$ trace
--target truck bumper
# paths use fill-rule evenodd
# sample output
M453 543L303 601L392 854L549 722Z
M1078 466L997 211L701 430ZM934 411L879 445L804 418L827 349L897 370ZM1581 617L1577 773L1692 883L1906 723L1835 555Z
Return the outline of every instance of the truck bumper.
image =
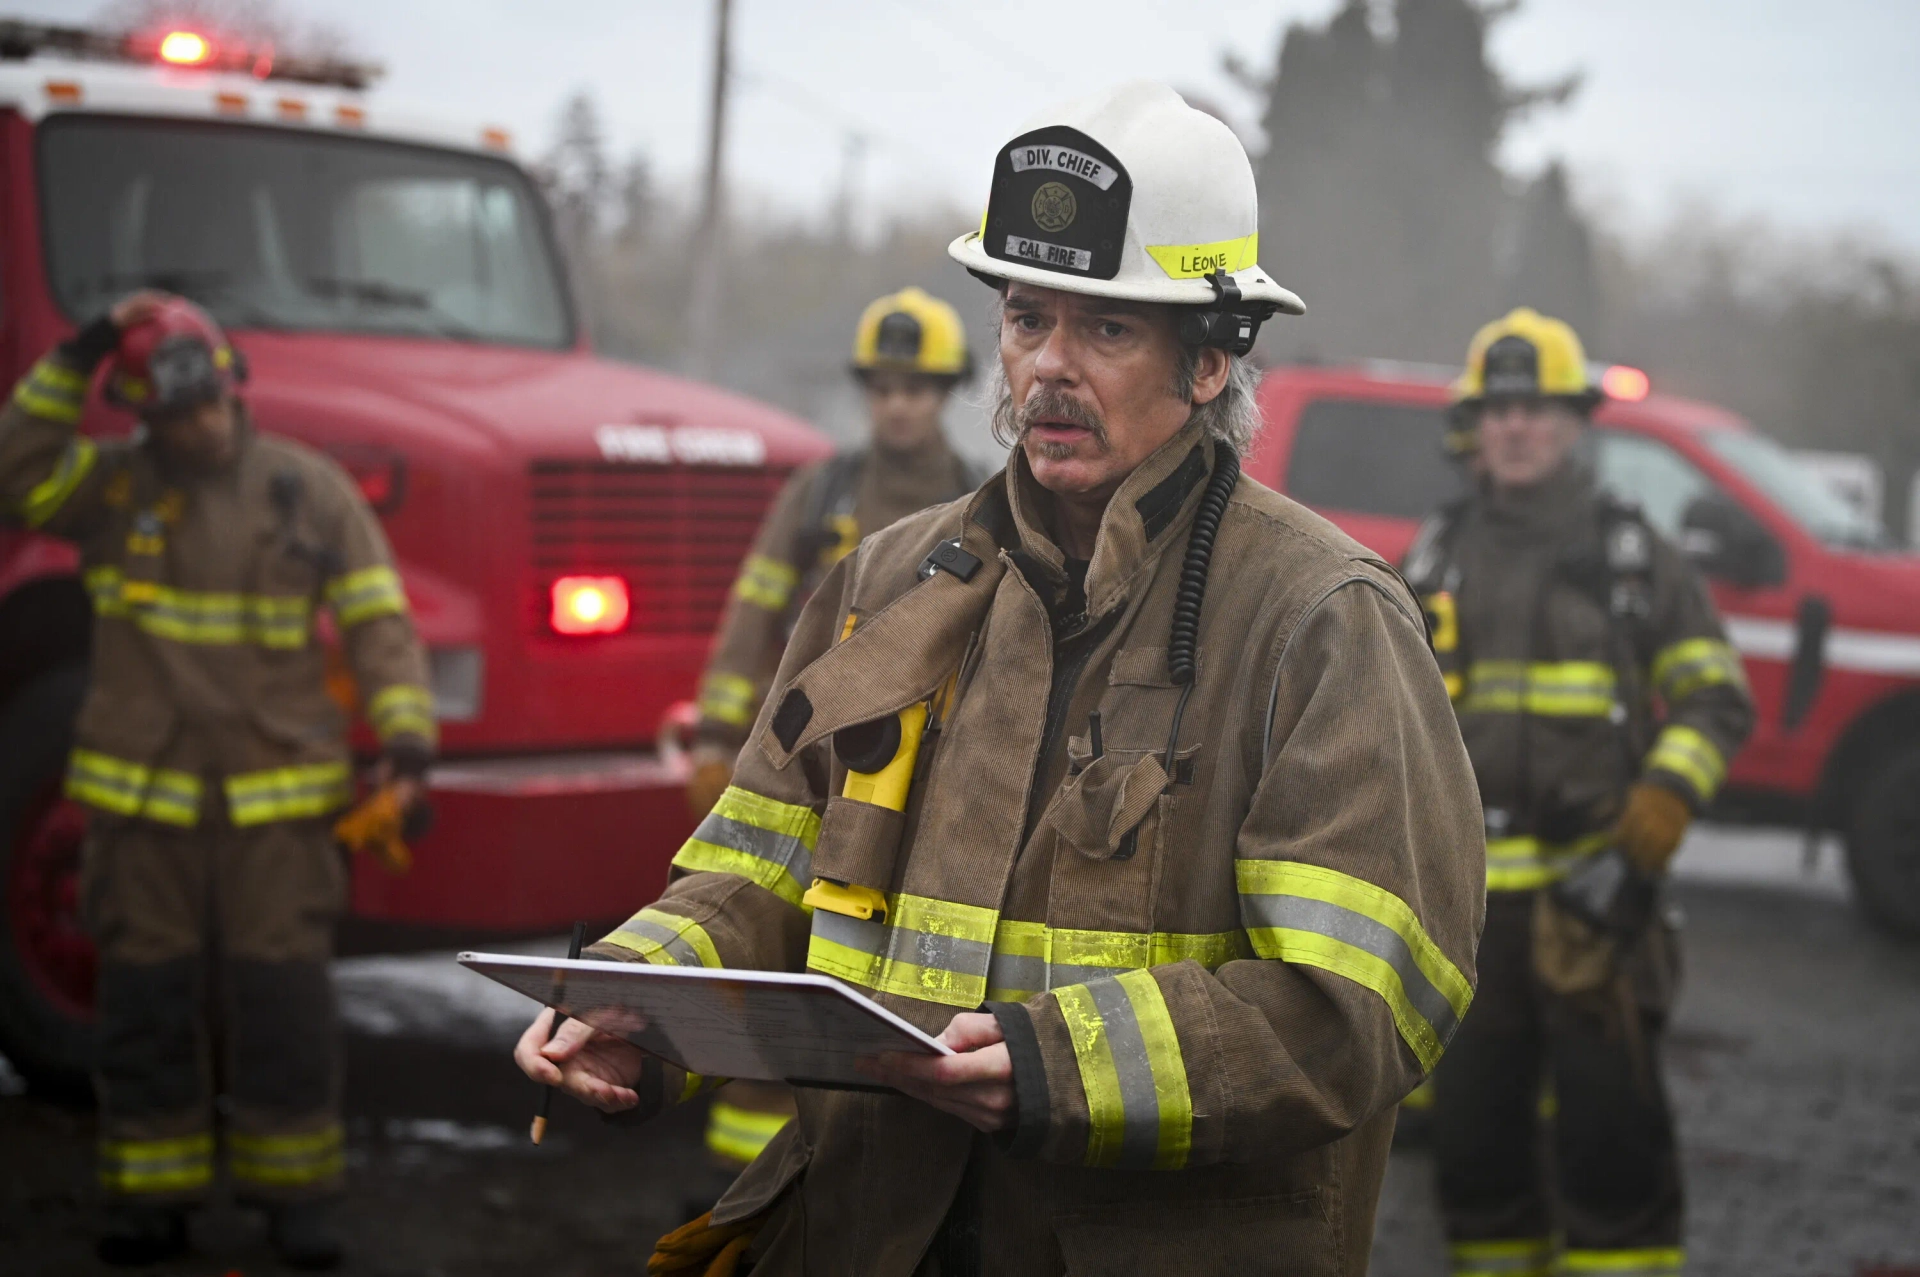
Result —
M435 766L428 781L436 817L433 829L413 848L416 863L405 875L391 875L364 857L354 858L351 911L358 917L388 922L505 931L562 930L576 920L614 920L657 898L666 884L669 862L693 827L684 796L689 767L678 751L550 755L480 760L451 759Z

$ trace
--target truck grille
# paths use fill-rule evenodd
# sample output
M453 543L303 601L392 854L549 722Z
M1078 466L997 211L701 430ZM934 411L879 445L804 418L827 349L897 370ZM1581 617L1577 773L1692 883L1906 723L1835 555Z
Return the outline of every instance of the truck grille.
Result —
M535 629L546 633L549 589L558 576L580 573L625 577L632 597L630 632L658 635L700 635L716 629L730 588L766 510L791 471L777 468L650 466L602 462L534 461L530 468L533 573L529 600Z

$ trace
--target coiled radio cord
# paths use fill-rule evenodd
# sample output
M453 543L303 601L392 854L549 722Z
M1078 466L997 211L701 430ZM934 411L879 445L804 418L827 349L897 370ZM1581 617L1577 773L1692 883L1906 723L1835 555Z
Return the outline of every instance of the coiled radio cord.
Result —
M1241 471L1238 456L1228 443L1215 442L1216 463L1192 523L1174 606L1168 649L1169 676L1181 689L1162 766L1171 782L1174 777L1174 763L1182 718L1196 681L1196 653L1199 623L1216 535Z

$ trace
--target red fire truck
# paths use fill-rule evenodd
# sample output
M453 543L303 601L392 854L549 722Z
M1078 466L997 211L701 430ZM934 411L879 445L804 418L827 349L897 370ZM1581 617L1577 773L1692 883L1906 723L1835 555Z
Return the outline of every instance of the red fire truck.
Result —
M1821 485L1778 446L1731 413L1709 404L1651 392L1644 372L1615 365L1598 371L1612 397L1597 414L1592 458L1602 483L1641 506L1650 521L1691 555L1707 576L1731 638L1744 657L1759 710L1755 732L1735 763L1714 815L1719 819L1786 824L1843 835L1856 898L1868 916L1897 931L1920 934L1920 555L1898 549L1877 525ZM1268 373L1259 392L1267 427L1247 466L1252 476L1318 510L1391 561L1400 561L1422 517L1462 492L1464 477L1440 448L1451 369L1372 362L1350 367L1284 367Z
M367 92L361 67L280 62L193 31L128 38L14 23L0 25L0 376L8 386L44 351L130 289L155 285L195 297L223 322L252 367L247 394L259 425L324 450L349 470L384 519L430 659L445 756L430 780L438 821L405 877L357 866L352 907L364 919L521 931L616 914L659 888L671 853L688 831L681 766L653 744L675 705L690 697L732 578L766 506L792 468L829 450L803 422L727 392L594 357L575 319L540 197L499 130L443 126ZM71 1070L84 1059L93 954L75 918L75 869L85 817L59 794L69 727L85 682L90 612L68 544L0 527L0 1050L31 1077ZM93 396L82 429L115 436L134 424Z

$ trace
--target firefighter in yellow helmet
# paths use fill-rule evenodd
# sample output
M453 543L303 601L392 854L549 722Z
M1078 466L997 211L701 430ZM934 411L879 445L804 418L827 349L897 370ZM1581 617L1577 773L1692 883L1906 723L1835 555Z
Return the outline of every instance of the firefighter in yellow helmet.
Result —
M1657 1051L1674 984L1676 941L1660 905L1661 878L1691 819L1714 795L1753 718L1745 677L1700 577L1633 505L1599 490L1581 444L1588 418L1599 402L1579 339L1566 323L1520 308L1476 333L1455 394L1449 448L1472 455L1473 491L1424 525L1403 568L1429 612L1430 632L1477 776L1486 824L1488 901L1477 1001L1434 1076L1434 1134L1440 1193L1455 1274L1578 1272L1677 1277L1683 1267L1681 1174Z
M856 324L850 369L863 390L869 414L869 443L797 472L776 499L735 584L700 691L689 804L696 819L704 817L730 781L735 756L757 714L800 608L826 570L853 549L863 537L927 506L970 492L982 478L950 446L941 423L952 389L972 372L962 319L951 305L914 286L872 301ZM706 1143L717 1161L732 1172L752 1161L794 1111L788 1088L777 1084L741 1082L717 1095L710 1114Z

